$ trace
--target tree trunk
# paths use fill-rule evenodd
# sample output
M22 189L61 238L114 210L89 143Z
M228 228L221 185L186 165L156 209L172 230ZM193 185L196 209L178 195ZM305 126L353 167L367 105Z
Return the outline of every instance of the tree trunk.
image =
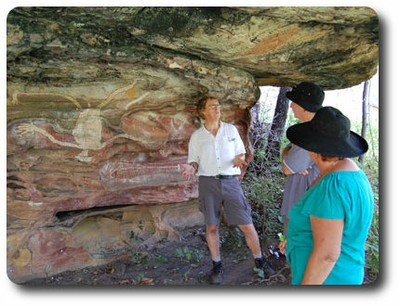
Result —
M290 88L286 87L281 87L278 96L276 105L273 119L269 134L268 135L268 139L266 149L266 156L268 160L273 161L279 161L280 155L280 145L283 132L285 127L286 121L289 105L289 101L286 97L286 92L288 92Z
M366 80L364 83L363 95L362 102L362 120L361 135L364 139L365 137L366 131L368 124L369 103L370 84L370 80ZM362 165L363 161L363 155L359 156L358 160Z

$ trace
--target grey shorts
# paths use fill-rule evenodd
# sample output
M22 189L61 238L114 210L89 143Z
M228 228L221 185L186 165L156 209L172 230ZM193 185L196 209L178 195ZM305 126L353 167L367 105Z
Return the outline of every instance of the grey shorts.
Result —
M237 178L225 179L217 179L212 177L200 176L199 179L199 192L200 210L204 215L206 225L215 225L219 224L219 220L221 213L221 209L223 208L227 222L231 225L239 225L252 224L251 209L245 198L239 181Z

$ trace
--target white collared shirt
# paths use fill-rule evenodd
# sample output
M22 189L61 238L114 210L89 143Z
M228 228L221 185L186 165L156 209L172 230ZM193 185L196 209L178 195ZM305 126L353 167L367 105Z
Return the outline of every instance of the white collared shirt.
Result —
M240 175L240 168L236 167L234 169L232 161L239 154L246 153L243 142L236 127L232 124L221 122L220 127L215 137L203 126L194 132L191 137L189 142L188 163L195 162L199 165L197 175L206 176L213 176L221 174L226 175Z

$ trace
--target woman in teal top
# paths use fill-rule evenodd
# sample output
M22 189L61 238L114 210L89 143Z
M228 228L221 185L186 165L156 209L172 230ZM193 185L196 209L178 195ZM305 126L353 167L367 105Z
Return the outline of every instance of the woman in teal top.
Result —
M292 284L358 285L362 283L364 275L365 255L364 245L367 237L373 214L373 196L370 184L366 176L350 158L361 155L368 150L368 145L364 139L350 130L350 121L338 110L332 107L324 107L316 113L315 117L309 122L294 125L287 130L287 137L293 143L309 151L310 156L320 169L320 174L314 183L299 201L294 205L289 214L287 254L287 259L292 269Z

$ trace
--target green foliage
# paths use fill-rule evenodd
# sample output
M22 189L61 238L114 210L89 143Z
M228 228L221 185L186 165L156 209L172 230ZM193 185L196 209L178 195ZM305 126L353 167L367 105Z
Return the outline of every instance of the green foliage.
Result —
M165 263L168 262L168 258L164 256L160 255L157 255L156 257L156 261L161 263Z
M140 245L141 242L143 242L143 238L141 238L139 234L135 233L134 231L130 231L129 237L130 239L134 244L135 245L131 247L130 251L130 255L129 257L133 262L141 264L147 264L151 261L150 260L154 259L158 262L163 263L168 262L168 260L165 256L152 254L148 252L141 250L142 249ZM142 221L140 221L138 225L139 230L142 232L144 229L144 225Z
M377 277L379 270L379 206L375 204L374 215L366 244L366 268Z
M379 196L379 169L378 154L372 150L364 156L364 162L361 166L367 175L372 187L374 194L374 214L371 226L366 244L366 267L374 277L376 279L378 275L379 271L379 217L380 213Z
M132 248L130 251L130 258L133 262L142 264L146 264L149 263L149 258L147 253L141 252L136 250Z
M130 239L137 242L138 241L143 241L143 239L133 231L130 231Z
M362 164L359 165L367 175L374 193L374 213L372 222L367 241L365 245L366 249L366 268L369 272L369 277L376 279L379 272L379 212L380 214L379 195L380 188L379 181L379 130L377 125L369 124L366 129L365 138L368 141L369 149L366 154L363 155ZM361 125L357 122L354 126L352 122L352 130L358 133L361 131Z
M184 248L177 248L175 252L177 257L182 261L190 263L190 262L194 262L199 263L204 256L204 254L202 250L196 249L194 250L187 247L182 247Z
M228 228L228 230L222 233L220 233L220 243L222 248L227 250L245 247L244 235L243 234L238 227L234 227Z
M282 231L283 226L279 221L280 209L283 193L284 179L285 179L279 167L274 163L264 160L263 162L267 165L266 169L261 175L252 174L246 175L242 185L247 198L252 206L253 221L262 241L269 240L273 237L277 237L277 233Z
M140 251L140 243L139 246L135 246L130 249L130 256L129 258L133 261L137 263L146 264L149 262L149 257L147 253L148 252L144 252ZM129 237L131 241L132 241L136 244L142 242L143 240L140 236L133 231L130 231ZM142 223L140 220L138 228L142 231L143 231L144 227L143 228Z
M145 275L144 273L139 273L136 277L137 282L139 283L144 279Z

